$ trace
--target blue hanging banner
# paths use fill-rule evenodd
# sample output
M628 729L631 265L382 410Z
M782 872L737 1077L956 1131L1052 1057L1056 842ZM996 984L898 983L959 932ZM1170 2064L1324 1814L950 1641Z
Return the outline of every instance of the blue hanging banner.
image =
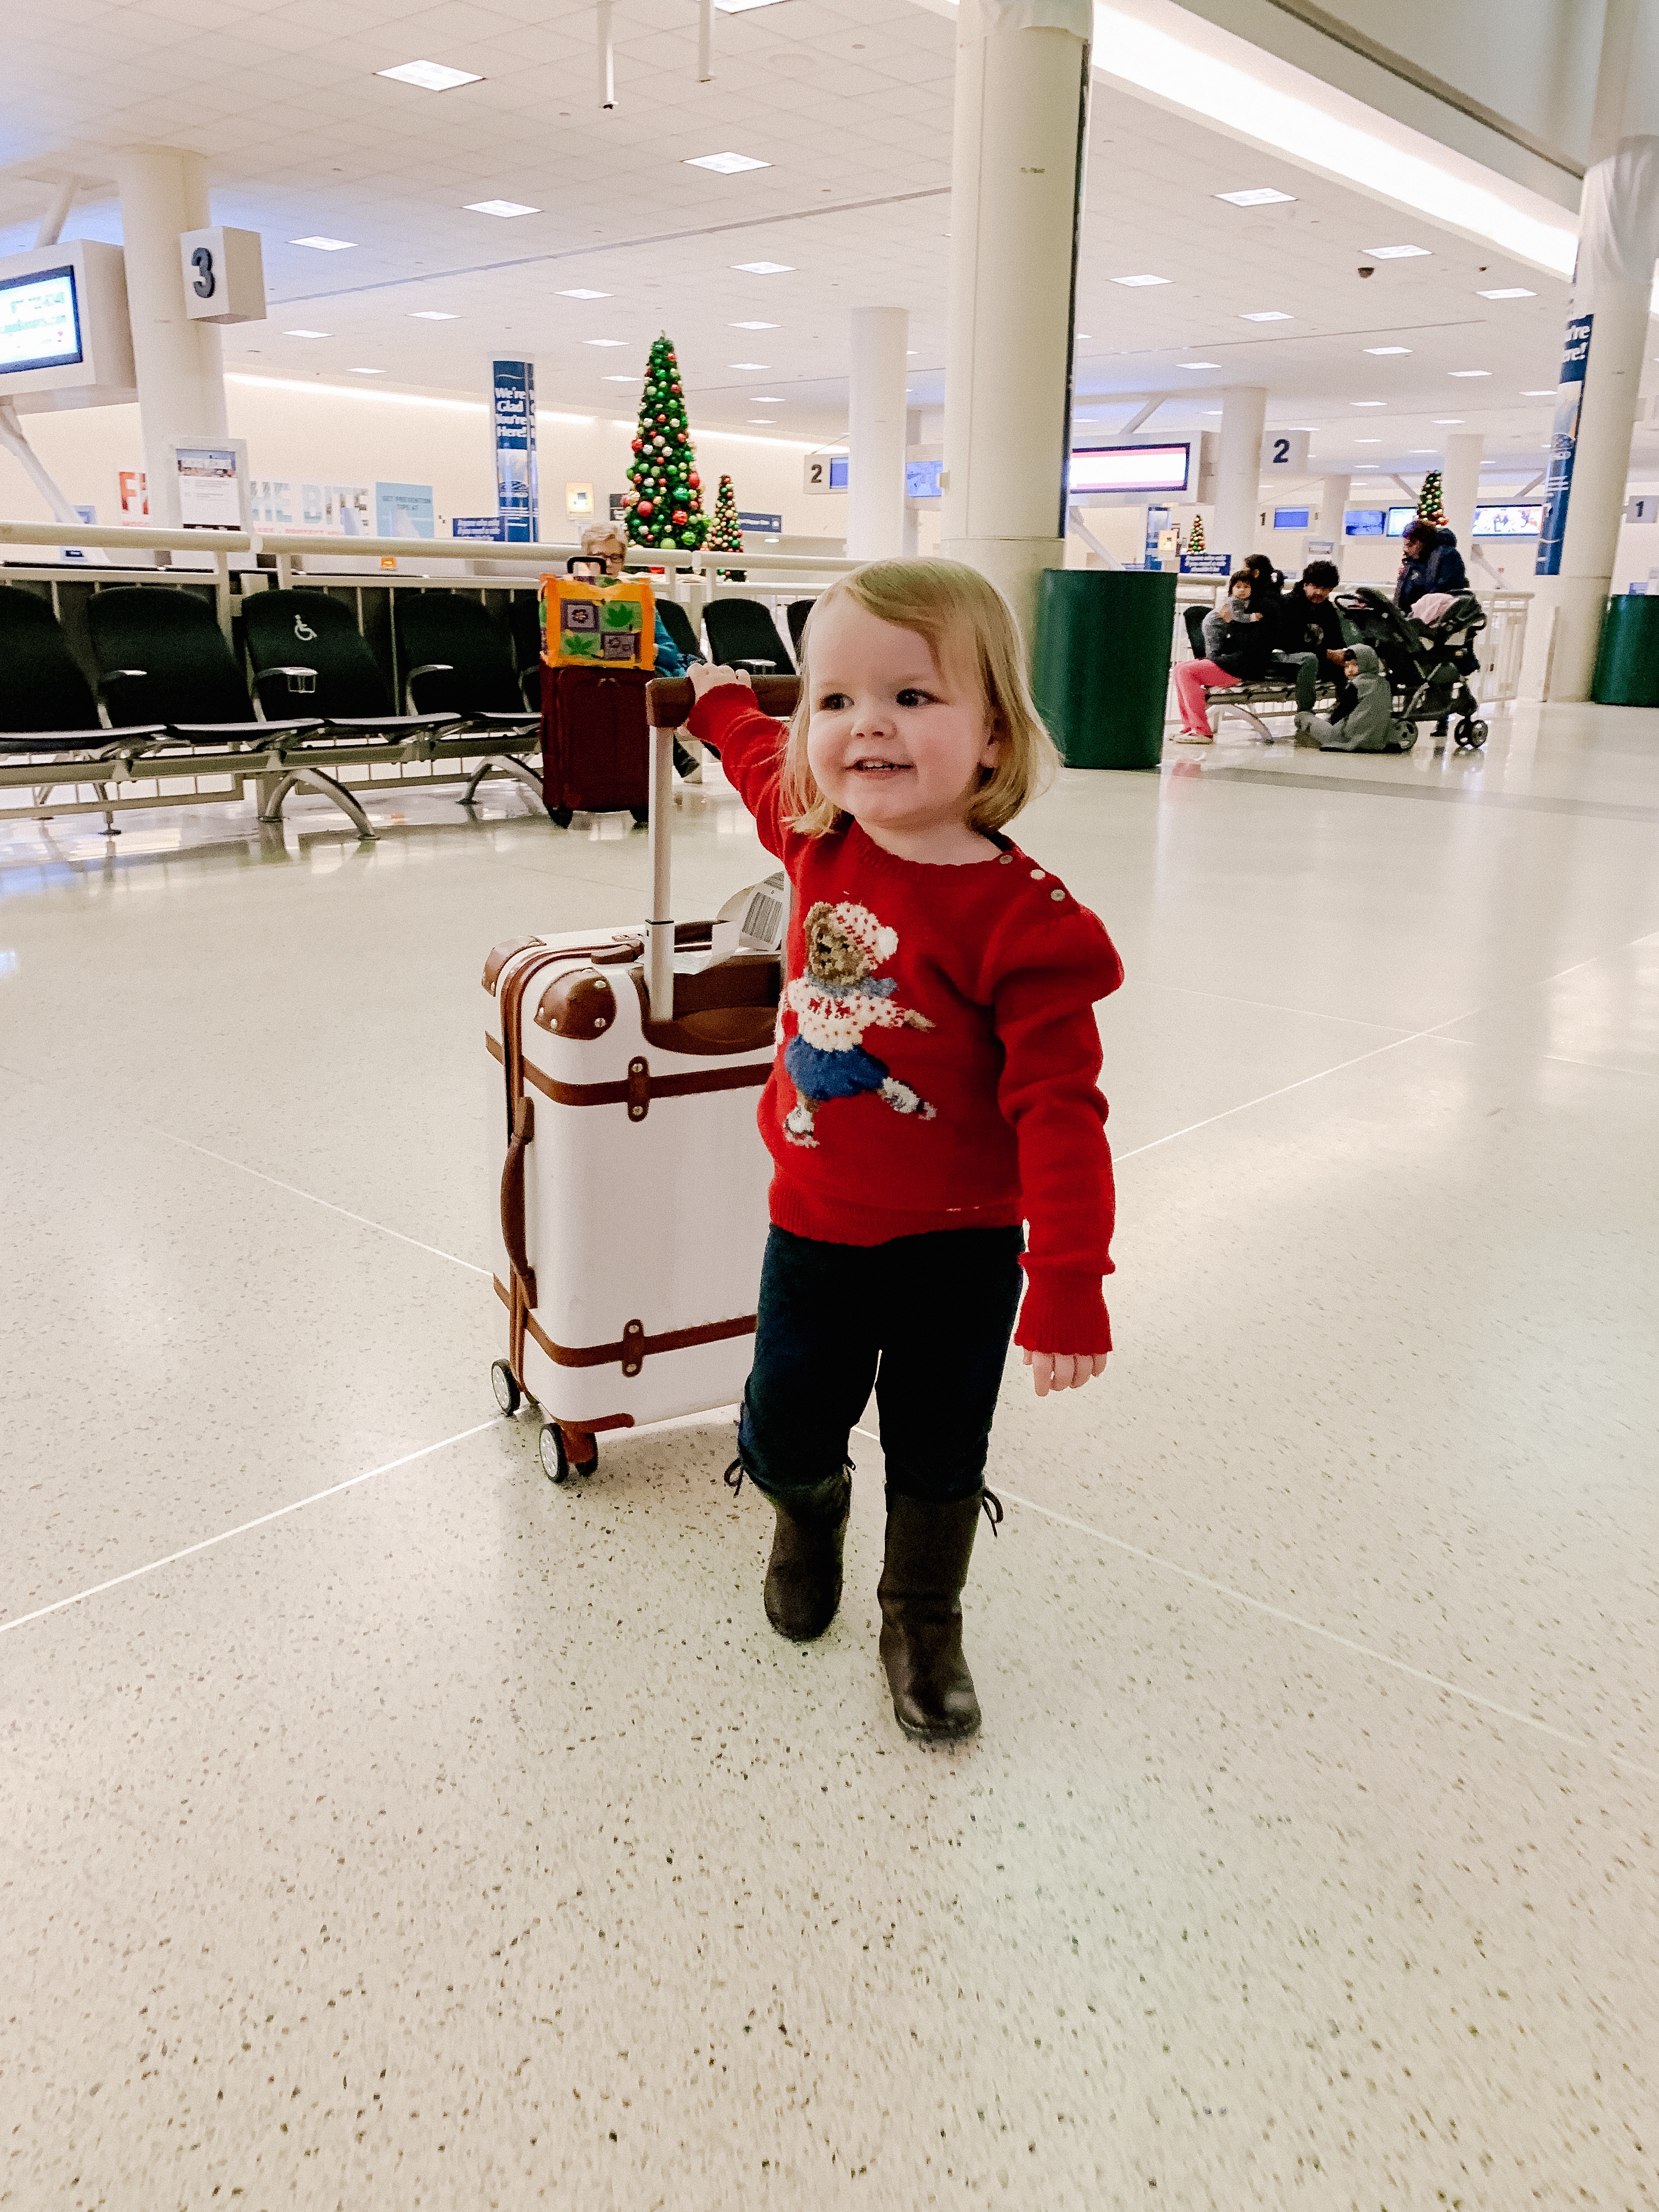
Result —
M1587 315L1569 320L1544 490L1545 506L1535 564L1535 574L1559 575L1571 492L1593 318Z
M538 523L533 364L527 362L497 361L493 363L493 416L501 539L507 543L533 543L538 539Z

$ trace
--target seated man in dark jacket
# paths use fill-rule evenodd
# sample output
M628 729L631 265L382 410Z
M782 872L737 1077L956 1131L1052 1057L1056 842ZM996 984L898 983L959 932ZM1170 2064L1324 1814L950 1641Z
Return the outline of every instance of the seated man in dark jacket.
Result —
M1431 592L1463 592L1469 589L1465 566L1453 531L1419 519L1409 525L1403 537L1403 556L1395 596L1395 603L1402 612L1407 611L1416 600Z
M1340 695L1346 688L1344 665L1346 650L1340 616L1330 598L1340 580L1334 564L1320 559L1306 565L1300 580L1278 602L1273 640L1273 662L1278 668L1296 670L1297 712L1311 712L1319 683L1334 680ZM1335 714L1346 712L1340 696Z

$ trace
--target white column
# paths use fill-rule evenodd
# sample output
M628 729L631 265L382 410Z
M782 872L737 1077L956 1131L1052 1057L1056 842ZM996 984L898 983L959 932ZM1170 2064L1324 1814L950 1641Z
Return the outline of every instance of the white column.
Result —
M1480 470L1484 450L1484 433L1451 433L1446 441L1442 483L1442 507L1447 525L1455 535L1467 565L1473 559L1474 510L1479 498Z
M1335 550L1331 556L1340 566L1345 545L1345 517L1351 490L1351 477L1346 475L1328 475L1321 478L1318 501L1318 535L1332 541Z
M1215 475L1215 530L1212 550L1231 556L1234 573L1255 548L1260 500L1261 445L1265 423L1266 392L1264 387L1228 387L1223 393L1223 410Z
M974 565L1006 592L1030 638L1041 572L1064 565L1064 480L1069 452L1072 327L1092 10L1089 0L961 0L957 17L945 440L944 555Z
M1607 598L1610 590L1647 334L1656 258L1659 254L1659 0L1607 0L1589 169L1582 189L1578 251L1571 315L1593 317L1559 576L1551 584L1540 578L1540 596L1555 605L1547 696L1553 700L1584 700L1589 696Z
M114 157L121 202L124 252L151 520L158 527L178 526L177 490L166 443L172 437L224 438L228 432L219 328L186 317L179 242L181 233L211 223L204 163L201 156L169 147L124 149Z
M904 548L904 475L908 411L906 394L908 313L899 307L856 307L852 313L847 551L849 557L864 560L898 557Z

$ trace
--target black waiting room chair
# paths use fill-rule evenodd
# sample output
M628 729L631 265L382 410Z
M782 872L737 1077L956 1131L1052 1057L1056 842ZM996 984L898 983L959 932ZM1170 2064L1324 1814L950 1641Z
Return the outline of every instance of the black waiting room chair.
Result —
M801 649L801 641L808 617L815 602L811 598L791 601L785 612L792 645L799 662Z
M686 610L678 602L665 597L656 599L656 609L671 639L681 653L690 659L702 661L704 656L696 629Z
M41 764L38 805L58 783L90 781L100 799L108 800L107 781L95 775L64 777L52 771L56 764L114 763L143 750L164 733L159 722L115 731L101 723L91 685L74 658L46 597L15 586L0 586L0 758ZM113 816L106 805L105 822L108 834L117 834Z
M766 607L758 601L739 598L711 599L703 611L703 625L711 655L715 663L747 669L750 673L794 674L794 664Z
M519 672L512 635L478 600L454 591L398 591L394 597L394 624L399 661L404 673L404 704L410 713L442 712L463 718L451 734L459 737L476 732L491 739L491 749L465 786L459 803L470 805L482 780L494 771L509 775L542 798L542 776L518 755L540 741L539 699L530 704L531 684L538 681L539 669Z
M391 685L347 606L320 590L297 588L263 592L244 599L243 627L256 692L266 714L301 710L316 716L333 736L395 740L451 729L461 718L453 712L398 713Z

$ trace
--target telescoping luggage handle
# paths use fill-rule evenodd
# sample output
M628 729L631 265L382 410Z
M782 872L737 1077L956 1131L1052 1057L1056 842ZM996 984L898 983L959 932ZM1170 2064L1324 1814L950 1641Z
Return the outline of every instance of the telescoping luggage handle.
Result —
M652 866L652 890L645 957L647 994L653 1021L672 1020L675 927L672 915L672 745L674 734L691 712L695 695L690 679L656 679L647 687L647 711L652 737L648 791ZM781 720L793 712L800 690L797 677L761 677L753 679L758 707Z

